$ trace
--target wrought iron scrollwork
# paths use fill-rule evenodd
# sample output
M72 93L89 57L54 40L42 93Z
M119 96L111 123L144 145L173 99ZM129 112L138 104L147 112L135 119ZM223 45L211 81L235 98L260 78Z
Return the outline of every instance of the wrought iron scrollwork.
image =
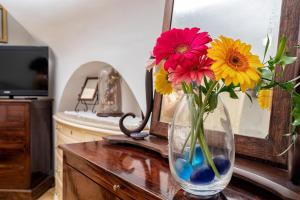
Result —
M153 107L153 79L152 72L153 74L153 69L146 71L145 81L146 99L146 105L147 107L145 117L142 113L143 118L142 123L136 128L131 130L125 127L124 122L125 118L126 118L129 116L134 118L137 116L133 113L127 113L122 116L119 122L119 126L121 131L126 135L130 137L142 139L138 137L139 134L144 136L141 137L146 137L145 134L140 132L144 130L144 129L147 124L151 114ZM134 137L130 134L135 133L135 137Z

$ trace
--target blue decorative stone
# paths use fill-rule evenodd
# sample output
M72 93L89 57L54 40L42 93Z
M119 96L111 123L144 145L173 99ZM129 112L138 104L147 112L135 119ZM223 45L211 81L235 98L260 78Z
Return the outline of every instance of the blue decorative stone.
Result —
M189 180L191 174L193 169L190 163L187 161L181 158L177 158L179 159L176 159L175 164L175 169L177 174L181 179L185 180Z
M222 155L218 156L216 156L213 160L218 171L221 175L223 175L227 173L231 165L231 164L230 160L226 158Z
M194 156L193 154L192 164L193 168L198 167L199 167L203 164L204 158L202 151L199 145L197 147L196 145ZM185 160L189 161L190 150L188 147L186 150L185 148L184 156Z
M195 169L194 170L191 175L190 177L190 181L195 184L204 184L209 183L214 180L215 175L212 169L206 165L202 165L202 166Z

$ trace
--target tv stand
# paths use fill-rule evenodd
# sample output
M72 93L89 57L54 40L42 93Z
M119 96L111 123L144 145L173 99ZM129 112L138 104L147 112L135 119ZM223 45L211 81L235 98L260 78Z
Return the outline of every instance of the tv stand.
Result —
M11 95L7 96L3 98L0 98L0 100L6 99L13 100L17 100L15 101L22 100L36 100L40 99L37 97L29 97L15 98L17 96Z
M54 175L53 162L53 146L52 123L52 99L37 99L33 100L25 99L0 99L0 114L1 118L0 123L0 137L1 141L0 146L0 161L1 165L0 172L0 199L3 200L33 200L38 198L51 187L53 186L54 182L53 173Z
M38 97L25 97L26 100L38 100Z

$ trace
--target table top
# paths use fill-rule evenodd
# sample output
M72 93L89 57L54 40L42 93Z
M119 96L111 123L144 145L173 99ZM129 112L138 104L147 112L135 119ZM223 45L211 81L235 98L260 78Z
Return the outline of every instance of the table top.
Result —
M150 194L158 199L171 199L175 200L180 199L198 199L185 193L171 175L169 168L168 160L160 156L159 154L143 148L129 145L115 144L109 144L103 141L93 142L62 145L61 147L64 151L65 154L79 158L82 162L86 162L96 168L102 169L109 174L117 177L123 180L123 182L136 187L140 190ZM267 191L255 185L240 179L233 177L228 187L220 194L211 199L244 199L280 199Z

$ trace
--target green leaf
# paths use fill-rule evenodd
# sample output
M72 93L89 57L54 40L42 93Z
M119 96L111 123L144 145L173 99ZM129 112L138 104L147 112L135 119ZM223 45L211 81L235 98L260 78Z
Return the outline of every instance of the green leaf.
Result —
M197 87L196 83L192 82L189 84L189 87L190 93L193 93L194 89L194 87Z
M292 125L295 126L296 126L300 125L300 95L297 93L293 93L292 97L293 105L293 109L291 113L291 114L293 117L293 121Z
M235 85L231 83L231 84L227 86L223 86L223 88L218 92L220 93L224 92L228 92L236 87L237 86L233 86Z
M251 95L246 92L245 93L251 102L252 104L253 102Z
M291 114L293 114L291 115L297 118L299 116L300 119L300 110L299 103L297 107L296 105L293 109Z
M216 93L212 93L209 98L208 100L208 104L209 106L208 111L212 111L213 110L217 107L218 101L218 95Z
M300 49L300 44L298 44L297 47L298 48Z
M200 99L198 95L194 94L195 102L198 104L196 105L200 105Z
M292 97L294 104L299 105L300 105L300 98L299 94L293 93ZM297 108L296 106L295 108ZM299 109L300 111L300 108Z
M292 82L283 82L285 83L280 83L279 86L283 89L291 92L292 91L294 90L294 83Z
M260 89L270 89L274 87L275 85L276 84L272 83L268 85L266 85L261 87Z
M182 89L185 94L189 93L188 92L187 87L185 82L181 82L183 83L180 85L182 85Z
M292 124L294 126L299 126L300 124L300 118L295 119L297 118L295 118Z
M264 52L263 63L265 59L265 57L266 55L270 44L270 40L268 34L267 37L267 41L266 46Z
M206 95L207 91L207 89L203 86L201 84L200 88L203 94Z
M273 79L274 74L271 70L267 69L261 69L262 77L263 78L265 78L271 80Z
M297 57L289 56L285 54L285 55L282 56L279 62L279 64L283 66L294 63L297 59Z
M234 90L235 89L231 89L230 91L229 89L229 94L231 98L236 99L238 99L239 98Z
M275 63L272 57L270 57L270 60L268 62L268 68L271 70L269 71L274 71L275 67Z
M281 37L279 43L279 44L276 55L274 61L276 63L278 63L283 55L285 51L286 45L286 39L287 41L286 37Z
M209 88L210 86L210 84L207 79L205 75L204 77L204 83L206 88Z

